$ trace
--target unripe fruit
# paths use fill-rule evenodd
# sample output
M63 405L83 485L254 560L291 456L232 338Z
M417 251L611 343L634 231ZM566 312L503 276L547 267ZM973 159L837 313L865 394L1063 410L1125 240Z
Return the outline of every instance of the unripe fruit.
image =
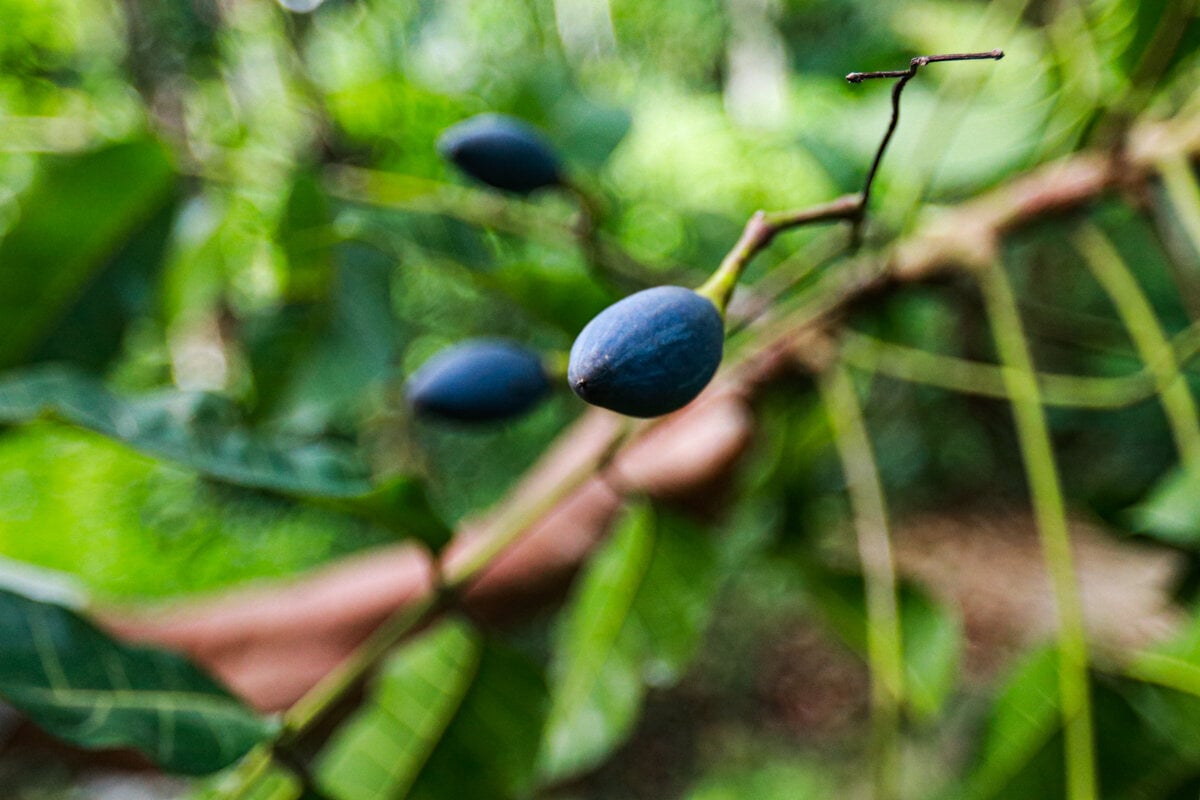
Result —
M549 393L551 386L540 356L510 341L481 339L466 342L441 351L426 362L409 378L406 387L408 401L415 414L465 422L482 422L497 421L521 415L531 409Z
M570 353L568 379L575 393L587 402L633 417L653 417L677 410L695 398L710 381L721 361L724 339L723 319L711 301L693 291L679 286L660 286L636 293L603 310L579 333Z
M551 145L533 128L514 118L497 114L482 114L459 123L444 131L438 142L438 152L469 176L492 187L517 194L527 194L538 189L561 184L563 176L561 164Z

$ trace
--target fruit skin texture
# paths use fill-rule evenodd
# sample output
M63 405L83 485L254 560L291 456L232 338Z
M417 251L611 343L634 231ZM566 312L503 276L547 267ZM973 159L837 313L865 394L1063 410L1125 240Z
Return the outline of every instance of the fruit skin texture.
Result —
M698 395L710 381L721 360L724 341L724 323L713 302L689 289L676 286L660 286L633 294L602 311L579 333L570 353L568 377L572 389L587 402L633 417L655 417L681 408Z
M495 188L522 195L547 187L561 185L563 177L562 165L552 147L536 130L517 119L500 114L484 114L462 121L447 129L439 138L437 147L440 154L472 178Z
M504 340L480 339L468 341L441 351L424 363L409 379L406 385L408 403L416 415L462 422L493 422L516 417L530 410L550 392L551 386L539 355L515 343Z

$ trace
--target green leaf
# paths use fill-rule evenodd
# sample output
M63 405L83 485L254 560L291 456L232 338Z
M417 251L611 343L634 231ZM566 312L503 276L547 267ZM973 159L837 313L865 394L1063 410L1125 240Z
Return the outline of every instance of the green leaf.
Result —
M273 732L273 724L248 709L211 678L182 657L164 651L128 647L112 639L72 611L0 589L0 695L50 734L87 748L136 748L168 772L203 775L228 766Z
M105 268L133 233L145 225L170 197L176 178L164 149L154 141L139 141L117 145L75 157L47 157L31 186L19 196L20 216L0 243L0 319L4 320L5 335L0 338L0 367L17 365L47 337L96 276Z
M978 761L967 781L964 796L981 800L999 795L1053 739L1061 728L1058 695L1058 652L1049 646L1034 653L1008 679L995 700Z
M1098 685L1095 694L1095 727L1101 782L1107 796L1124 798L1167 797L1188 777L1200 772L1200 697L1161 687L1124 680L1117 680Z
M294 180L277 237L287 260L282 307L264 310L243 322L242 340L254 379L256 416L266 418L273 414L297 369L330 333L333 313L333 294L336 276L332 229L332 212L315 176L305 171Z
M398 324L391 307L391 280L394 264L388 257L360 244L348 243L335 249L335 264L328 308L321 308L322 320L311 348L298 356L293 370L277 388L278 394L273 412L278 419L286 419L290 425L315 430L326 428L331 420L339 421L355 417L372 387L378 387L394 368L398 338Z
M391 660L380 677L366 707L337 736L321 756L317 772L322 787L341 800L466 797L508 798L524 794L531 784L546 702L546 689L540 672L520 655L491 642L485 642L464 622L452 621L417 639Z
M26 358L29 363L64 362L100 373L121 353L130 324L154 314L158 280L179 208L173 196L167 197L147 223L131 233L120 249L95 275Z
M1194 546L1200 543L1200 467L1190 469L1177 469L1170 472L1153 487L1146 498L1127 512L1132 529L1171 544L1186 546Z
M371 522L398 534L418 538L434 550L439 550L452 539L453 531L432 508L424 481L410 476L398 475L382 480L366 494L356 496L322 498L317 505Z
M923 720L937 716L956 685L963 646L963 636L958 618L948 609L932 600L911 584L901 584L898 594L905 675L906 700L911 713ZM823 616L847 644L861 654L866 652L866 616L864 586L860 576L821 574L811 571L805 580L808 592Z
M765 763L758 763L737 769L719 768L706 775L693 790L686 795L687 800L741 800L748 797L757 800L800 800L825 798L836 796L825 771L818 765L792 761L772 760Z
M409 796L415 800L439 800L450 797L509 798L526 796L534 781L536 761L548 704L547 689L542 671L522 655L493 641L485 641L476 676L456 715L416 781Z
M214 478L239 485L304 496L357 497L371 490L364 466L349 451L332 443L273 440L251 434L237 425L231 405L216 396L194 393L167 392L134 399L121 398L108 391L99 381L67 369L52 367L38 367L0 378L0 424L16 424L47 416L111 437L149 455L176 461Z
M541 754L541 771L546 780L558 780L595 766L632 731L647 684L668 685L677 681L697 648L711 612L718 573L715 549L702 532L673 518L658 515L646 504L632 508L602 550L595 555L563 616L556 636L551 686L552 703Z
M440 626L411 643L388 662L376 683L369 706L341 729L320 757L316 772L321 787L342 800L374 800L405 797L463 702L479 667L480 641L465 623L455 622Z
M908 700L912 712L919 717L929 719L937 715L957 685L964 641L960 621L956 615L921 593L901 586L901 619Z
M1130 701L1154 727L1164 734L1163 739L1176 742L1181 751L1194 760L1200 760L1200 615L1176 636L1130 657L1124 665L1123 674L1131 688L1126 694Z
M307 800L311 797L294 774L284 766L276 762L261 776L253 783L246 786L238 786L238 800ZM188 796L189 800L227 800L231 792L240 781L237 768L235 767L205 781L197 791Z

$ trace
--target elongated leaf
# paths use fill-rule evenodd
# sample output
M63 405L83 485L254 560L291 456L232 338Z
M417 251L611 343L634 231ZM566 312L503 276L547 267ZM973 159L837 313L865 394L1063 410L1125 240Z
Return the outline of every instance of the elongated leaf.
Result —
M1166 688L1122 680L1097 682L1095 693L1096 744L1101 783L1107 796L1124 798L1169 797L1188 776L1200 773L1200 698Z
M0 367L17 364L40 343L94 277L118 251L129 236L141 226L162 206L174 186L175 177L163 148L155 142L143 141L118 145L72 158L47 157L32 185L19 197L20 217L0 242L0 319L4 320L5 335L0 339Z
M541 766L544 779L557 780L593 767L632 731L647 684L668 685L677 680L696 649L710 614L717 578L717 559L711 543L692 526L670 518L657 516L648 505L633 507L603 550L594 557L561 623L556 640L551 685L552 704L543 743Z
M1093 733L1100 784L1107 798L1149 798L1172 797L1181 784L1200 771L1200 698L1168 686L1175 681L1162 681L1160 685L1111 676L1091 682ZM953 797L983 800L1020 800L1033 796L1061 797L1065 791L1061 710L1058 701L1057 651L1048 647L1030 656L1009 679L997 697L978 759L963 790L954 792ZM1161 678L1155 667L1144 678ZM1175 643L1156 650L1178 650ZM1188 647L1187 637L1180 643Z
M365 468L347 451L328 443L271 441L251 435L236 424L231 406L215 396L193 393L162 393L136 399L124 399L108 391L99 381L63 368L39 367L0 378L0 424L14 424L49 416L111 437L147 454L176 461L212 477L235 484L306 496L357 497L370 491Z
M384 672L365 709L344 730L321 757L319 769L322 785L341 800L408 798L484 797L494 799L523 796L531 785L547 700L545 684L540 671L522 656L494 642L485 642L464 623L454 621L419 639L395 657Z
M409 795L412 800L439 800L450 797L476 797L497 800L527 796L534 780L537 755L548 705L547 689L542 671L520 654L491 640L484 642L476 676L455 717L426 763Z
M999 796L1008 785L1048 745L1060 728L1057 670L1057 650L1046 648L1029 657L1008 680L996 698L977 765L968 779L966 797L983 799Z
M1169 472L1153 487L1146 498L1127 512L1133 529L1169 543L1186 547L1195 547L1200 541L1200 464L1190 469L1179 469Z
M328 199L322 192L314 176L305 171L294 180L277 238L287 258L286 282L283 288L284 305L280 308L266 310L246 321L241 336L254 378L256 417L267 418L272 415L297 368L320 347L322 339L330 335L333 307L331 301L336 277L333 241L329 232L332 222Z
M236 766L204 782L198 791L189 796L189 800L227 800L236 786L240 800L306 800L310 797L301 783L293 773L284 766L276 763L253 784L246 786L239 785L240 781Z
M1124 676L1127 680L1122 684L1125 696L1165 741L1172 742L1182 757L1193 762L1200 762L1200 617L1195 617L1190 624L1175 637L1131 657L1124 666Z
M316 773L324 789L342 800L376 800L405 797L459 709L476 674L480 656L480 641L467 625L457 622L443 625L410 644L388 663L378 682L369 707L344 727L322 756Z
M24 360L30 363L69 363L98 373L104 371L121 352L129 325L134 321L154 314L157 285L179 207L173 193L162 199L150 220L130 233L118 251L97 270L88 284L67 307Z
M112 639L72 611L0 590L0 696L29 716L32 721L50 733L87 748L136 748L168 771L190 774L211 773L235 761L272 732L274 724L250 711L211 678L182 657L163 651L128 647Z

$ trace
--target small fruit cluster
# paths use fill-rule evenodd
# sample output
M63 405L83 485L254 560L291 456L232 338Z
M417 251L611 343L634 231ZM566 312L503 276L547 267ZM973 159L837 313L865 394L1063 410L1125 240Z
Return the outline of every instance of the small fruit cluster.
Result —
M584 327L571 348L567 376L574 393L589 403L633 417L654 417L678 410L693 400L711 380L722 358L724 339L723 312L704 294L679 286L660 286L635 293L606 308ZM407 382L407 396L414 413L459 421L496 421L524 414L550 393L551 380L540 356L515 343L496 340L473 340L445 350L429 360ZM439 152L469 177L496 189L520 195L566 185L561 161L543 137L524 123L503 115L485 114L448 128L439 141Z

